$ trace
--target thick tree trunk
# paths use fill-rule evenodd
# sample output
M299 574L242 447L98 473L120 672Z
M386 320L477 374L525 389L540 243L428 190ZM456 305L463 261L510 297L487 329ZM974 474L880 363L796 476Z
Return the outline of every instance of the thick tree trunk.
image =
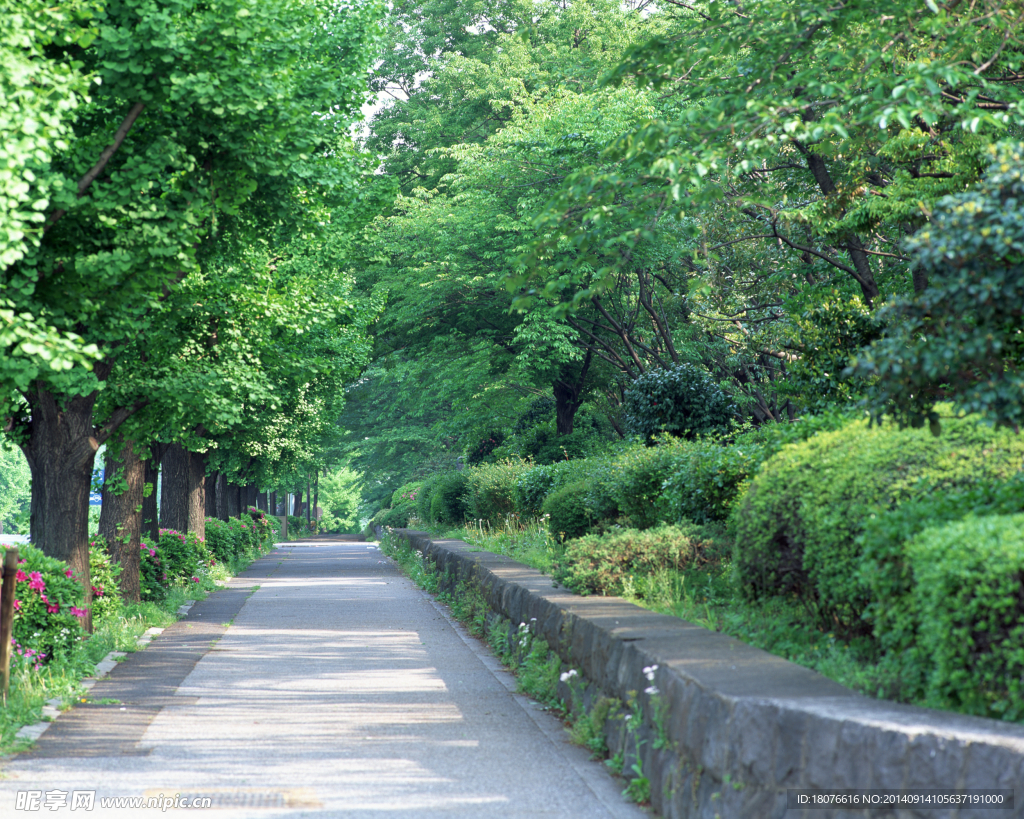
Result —
M580 371L572 381L565 379L556 379L553 383L553 392L556 404L556 433L561 436L573 433L575 414L583 402L587 375L592 361L592 351L588 350L583 364Z
M160 506L160 528L173 530L183 533L188 531L189 519L189 489L191 480L190 467L190 453L178 444L170 444L165 451L161 463L162 476Z
M277 499L277 495L276 491L269 492L269 509L270 513L276 516L278 513Z
M88 517L90 488L95 456L99 446L93 423L93 409L97 393L69 398L55 395L39 385L30 396L29 436L22 448L30 467L31 479L30 535L32 544L48 555L67 562L84 587L85 597L84 608L88 611L91 606ZM91 618L87 615L82 624L91 631Z
M157 505L159 477L159 461L155 455L144 462L145 483L152 485L149 496L143 498L142 505L142 534L155 542L159 537L158 503Z
M293 496L293 509L291 513L293 516L297 516L301 515L302 508L302 504L301 500L302 496L301 486L296 488L296 490Z
M206 513L205 504L206 460L204 453L189 453L188 532L193 533L201 539L205 539L205 523Z
M312 504L313 514L315 519L319 520L318 506L319 500L319 474L317 470L314 474L313 500Z
M227 521L228 517L228 486L226 476L222 473L218 473L215 477L216 483L216 488L215 492L216 498L216 504L215 517L223 521Z
M121 569L119 582L122 598L129 603L137 603L140 599L140 548L143 518L143 495L145 479L145 467L136 450L133 441L120 442L121 450L115 457L114 451L118 445L108 446L105 459L105 478L102 490L102 504L98 533L105 538L108 550ZM114 590L103 590L110 594Z
M217 517L217 493L219 473L215 473L205 478L204 489L205 501L204 505L206 518L212 518Z
M306 482L306 513L307 527L311 526L311 518L312 510L311 508L310 477L307 471Z
M267 499L267 493L263 491L257 492L257 508L265 512L269 511Z
M239 517L241 514L241 488L229 482L226 486L226 510L229 517Z
M245 485L245 511L248 512L248 509L257 506L257 486L253 482Z

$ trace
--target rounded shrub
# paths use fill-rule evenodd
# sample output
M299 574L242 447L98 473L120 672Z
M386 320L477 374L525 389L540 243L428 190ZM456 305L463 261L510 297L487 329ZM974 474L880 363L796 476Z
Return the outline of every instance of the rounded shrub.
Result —
M499 524L508 516L515 514L515 506L514 495L517 477L531 467L527 462L515 459L508 459L494 463L481 465L468 470L469 491L469 513L474 519L487 520L494 524Z
M69 652L82 635L81 620L85 615L82 585L63 561L47 556L40 550L28 544L19 544L19 561L15 578L14 619L12 638L12 660L37 666ZM0 558L5 550L0 546Z
M542 510L548 517L547 523L550 533L559 541L569 540L583 536L594 523L594 517L587 504L586 498L588 486L586 481L580 481L565 486L549 494L543 503Z
M423 483L422 481L415 481L404 484L394 491L391 498L391 506L393 507L403 502L415 502L419 491Z
M242 552L234 532L227 522L214 518L207 518L205 522L206 544L214 559L226 563Z
M182 533L168 529L161 529L158 544L163 570L167 577L168 582L189 582L198 575L202 566L208 565L210 556L204 542L193 533Z
M379 520L379 525L389 528L408 528L410 518L416 515L416 510L414 506L411 502L406 502L383 512Z
M424 480L416 494L413 503L414 514L422 521L429 522L430 520L431 507L434 490L440 478L440 473L435 473ZM402 504L394 504L392 508L396 508Z
M119 582L122 567L110 556L104 538L97 536L90 540L89 548L90 562L90 582L92 594L91 609L94 621L98 619L120 617L123 612L123 602L120 591Z
M625 392L623 404L625 428L629 434L637 435L648 441L659 434L668 433L674 436L691 439L701 434L727 430L736 410L724 392L706 372L690 364L680 364L670 367L650 370L637 378Z
M430 518L431 522L455 525L463 523L468 512L469 492L469 481L464 472L454 471L441 474L434 485L431 499Z
M740 586L749 597L794 593L817 608L823 620L851 632L867 630L862 616L872 597L859 571L862 558L860 539L866 521L923 494L966 488L981 480L1001 480L1019 472L1024 452L1024 436L979 424L975 418L957 418L943 425L943 435L936 437L926 430L898 429L894 423L871 426L865 421L850 422L837 431L823 432L803 442L787 446L763 464L733 508L729 519L735 545L734 564Z
M973 517L924 531L906 544L906 554L913 573L912 601L920 624L919 655L929 661L926 692L928 705L1010 720L1024 719L1024 514L1000 516Z
M580 594L618 595L622 593L624 580L631 575L649 573L665 569L679 571L699 563L705 554L714 549L714 543L696 524L684 524L679 526L663 525L645 530L625 529L601 535L590 535L567 542L554 578Z

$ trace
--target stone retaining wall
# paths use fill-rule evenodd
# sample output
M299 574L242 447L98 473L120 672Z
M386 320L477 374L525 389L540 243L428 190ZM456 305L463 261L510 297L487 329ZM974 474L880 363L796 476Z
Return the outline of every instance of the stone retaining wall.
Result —
M641 728L627 733L622 717L608 721L605 732L611 751L625 754L627 772L638 747L642 771L651 781L652 802L661 816L736 819L859 817L1024 817L1024 726L868 699L814 672L731 638L668 616L656 614L614 597L581 597L555 585L551 578L512 560L451 540L432 541L426 533L396 530L437 565L450 592L462 581L478 586L493 611L517 624L534 622L537 634L559 653L565 665L586 677L588 702L600 694L625 703L635 701L644 714ZM1014 810L949 809L787 810L787 788L839 789L1017 788ZM660 703L652 701L643 669L654 665Z

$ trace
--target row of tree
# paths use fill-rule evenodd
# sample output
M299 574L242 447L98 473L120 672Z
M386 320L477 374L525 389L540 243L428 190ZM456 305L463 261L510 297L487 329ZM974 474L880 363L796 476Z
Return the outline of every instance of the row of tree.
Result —
M381 308L379 298L356 294L343 264L354 233L374 212L375 202L357 189L360 178L372 169L353 143L351 127L366 96L366 74L379 38L379 9L371 3L162 0L143 4L114 0L82 0L54 5L35 0L17 0L5 8L5 34L0 41L3 168L0 178L0 411L6 437L22 448L32 472L31 540L46 553L67 561L88 586L88 499L97 449L106 443L108 455L102 527L121 561L127 599L136 596L140 521L151 520L156 464L161 464L164 520L182 530L202 532L207 476L222 475L235 486L273 487L306 470L331 437L344 383L359 374L369 350L367 330Z
M373 73L374 88L390 102L372 121L367 145L382 158L376 184L400 187L394 208L370 224L356 278L364 292L385 286L392 295L377 330L372 365L352 391L344 414L356 463L379 489L376 499L413 477L467 458L520 453L558 458L581 454L590 439L621 436L623 394L639 374L667 366L692 363L724 386L742 418L759 424L858 400L914 423L937 422L936 402L951 398L1011 425L1024 421L1022 394L1020 154L1012 141L1024 135L1024 43L1019 5L1005 0L882 0L626 3L597 0L477 3L460 0L398 0L389 15L384 56Z

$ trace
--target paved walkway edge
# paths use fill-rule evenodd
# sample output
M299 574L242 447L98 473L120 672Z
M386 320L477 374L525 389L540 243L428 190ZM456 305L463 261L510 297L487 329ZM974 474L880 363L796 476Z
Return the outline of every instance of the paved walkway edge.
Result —
M1015 807L1009 810L929 809L814 810L812 817L1024 817L1024 726L874 700L858 694L818 674L719 633L609 597L581 597L555 585L549 577L516 562L454 540L432 540L428 534L409 530L394 530L436 565L444 591L457 592L469 584L482 592L492 611L516 625L534 620L537 632L586 682L585 704L595 702L600 695L635 704L641 714L640 727L627 732L620 712L607 721L605 731L611 752L625 755L627 772L637 749L643 774L650 779L653 807L665 817L765 818L787 816L788 789L1017 789ZM656 665L653 691L644 670ZM562 697L569 702L570 690L563 683Z

